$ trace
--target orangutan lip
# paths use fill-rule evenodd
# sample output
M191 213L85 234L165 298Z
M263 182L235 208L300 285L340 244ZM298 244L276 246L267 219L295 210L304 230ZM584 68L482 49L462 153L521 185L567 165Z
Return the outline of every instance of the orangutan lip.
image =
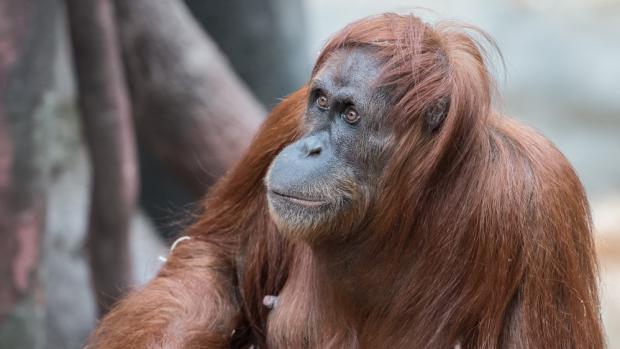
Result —
M302 198L288 194L286 194L273 190L269 191L275 195L286 200L291 202L302 206L313 207L317 207L322 206L327 204L327 202L326 201L306 199L307 198Z

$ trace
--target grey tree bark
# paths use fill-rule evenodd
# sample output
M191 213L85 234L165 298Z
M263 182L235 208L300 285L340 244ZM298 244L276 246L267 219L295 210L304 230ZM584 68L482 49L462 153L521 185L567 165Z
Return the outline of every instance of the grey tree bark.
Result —
M237 72L264 105L272 107L283 97L300 87L308 77L312 63L308 57L303 0L264 0L260 1L230 0L225 1L213 0L184 0L203 27L212 37L228 58Z
M99 313L103 314L124 292L132 280L128 242L130 219L135 209L137 189L137 170L133 128L120 51L117 41L116 25L112 0L66 0L67 10L78 89L78 98L84 132L89 151L92 170L91 195L88 230L88 249L91 267L91 276L96 296Z
M235 162L249 143L263 118L265 111L234 73L224 57L207 34L203 32L181 1L165 0L116 0L119 28L139 139L141 143L178 176L193 193L204 194L207 188Z
M44 344L44 306L38 274L45 207L45 187L48 170L45 154L45 117L47 98L50 91L52 70L47 61L47 55L53 54L53 29L57 16L52 0L8 0L0 2L0 348L42 348Z

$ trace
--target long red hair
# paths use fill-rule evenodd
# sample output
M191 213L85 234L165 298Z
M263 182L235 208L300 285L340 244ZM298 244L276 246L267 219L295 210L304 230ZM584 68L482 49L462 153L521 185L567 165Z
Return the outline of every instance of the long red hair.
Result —
M93 347L137 347L155 339L160 343L185 343L186 347L248 348L251 343L261 348L449 348L458 344L463 348L605 348L597 290L597 269L588 202L576 173L561 153L541 135L494 111L492 104L492 81L480 44L468 34L473 28L446 22L430 25L411 15L384 14L354 22L330 39L317 60L314 74L336 50L365 46L382 60L384 69L379 84L390 88L392 101L388 116L394 129L389 161L383 173L379 194L364 217L347 217L360 220L346 242L318 251L304 244L283 239L269 216L263 179L272 160L283 147L301 137L303 116L308 96L305 87L289 96L273 110L242 160L209 193L203 215L188 232L194 241L178 245L159 275L146 289L126 299L106 317L93 339ZM261 303L266 295L278 295L280 300L273 311Z
M385 172L383 190L374 213L358 236L359 253L374 257L367 269L385 285L399 285L398 289L388 291L393 297L380 314L370 313L358 331L377 322L384 323L386 337L409 332L404 347L445 348L460 342L464 347L490 348L501 347L538 348L604 348L597 290L597 271L588 204L582 187L573 169L561 153L542 136L495 112L492 107L493 84L481 46L467 32L483 33L470 27L444 22L431 26L412 15L383 14L358 21L346 27L328 42L318 58L314 71L318 70L332 53L347 47L370 47L383 60L385 69L380 83L392 87L394 101L390 115L396 125L395 152ZM255 332L262 339L265 335L267 311L260 303L264 295L278 293L291 278L302 278L307 284L315 273L311 262L293 275L289 274L294 248L278 236L264 208L264 188L257 184L254 195L244 201L261 207L262 226L258 229L250 222L244 246L248 249L242 287L245 309ZM295 139L306 99L303 88L276 108L238 172L243 178L224 186L237 191L242 184L259 182L277 150ZM282 331L293 335L295 325L308 326L303 310L317 312L324 310L318 303L314 309L300 308L281 317ZM426 116L437 104L447 102L448 107L439 128L429 128ZM318 289L301 287L297 292L311 293ZM304 343L327 343L318 339L306 338ZM260 174L251 181L247 178L248 171ZM244 207L235 212L249 212ZM321 296L306 295L311 300Z

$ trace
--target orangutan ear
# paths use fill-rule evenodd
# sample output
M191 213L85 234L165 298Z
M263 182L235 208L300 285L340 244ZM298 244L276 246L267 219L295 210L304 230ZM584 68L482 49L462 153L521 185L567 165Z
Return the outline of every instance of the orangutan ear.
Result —
M438 130L441 126L448 112L450 104L450 99L446 96L441 98L431 105L427 110L425 114L425 120L428 130L432 132Z

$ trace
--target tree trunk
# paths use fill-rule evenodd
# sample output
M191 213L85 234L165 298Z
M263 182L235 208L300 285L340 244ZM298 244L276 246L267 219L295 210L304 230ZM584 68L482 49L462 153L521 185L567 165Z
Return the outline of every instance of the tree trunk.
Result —
M42 348L44 344L44 307L38 275L39 252L44 220L45 198L45 184L48 167L44 149L45 133L45 108L52 78L52 71L47 58L54 53L53 27L58 15L51 0L5 0L0 3L0 348Z
M262 120L265 111L236 76L224 57L211 40L201 29L181 1L169 0L116 0L119 27L139 139L148 150L168 168L172 168L174 172L197 197L202 196L210 185L229 168L247 146Z
M306 80L309 75L312 63L309 59L306 34L303 0L267 0L257 1L235 0L184 0L194 15L223 51L239 75L262 102L269 107L275 105L280 99L300 87Z
M79 105L82 116L84 134L88 145L92 168L91 197L87 244L91 266L92 278L100 315L108 310L111 304L123 294L132 279L128 244L130 219L135 208L137 181L137 176L134 134L117 37L112 0L66 0L79 95Z

